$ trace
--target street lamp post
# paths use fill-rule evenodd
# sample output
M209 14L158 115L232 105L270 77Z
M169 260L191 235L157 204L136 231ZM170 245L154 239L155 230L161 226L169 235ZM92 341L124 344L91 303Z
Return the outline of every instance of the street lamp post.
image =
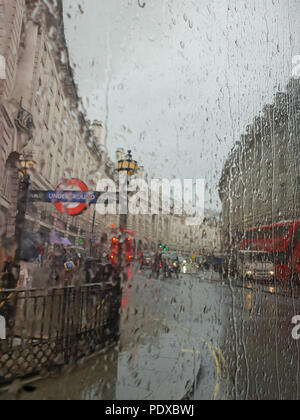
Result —
M123 271L123 282L127 283L128 277L127 270L122 270L122 237L127 228L128 194L127 196L128 178L132 176L137 173L138 169L138 165L136 161L133 160L131 151L128 151L128 153L123 160L122 156L122 152L118 161L118 171L120 175L124 173L125 177L119 177L119 192L120 214L120 223L121 239L118 246L118 264L115 268L113 276L114 281L116 284L115 290L116 296L115 302L116 308L115 312L120 314L122 291L121 287L121 283L122 273ZM119 325L120 319L120 315L116 323ZM126 209L122 208L122 206L126 205Z
M132 157L132 153L130 149L124 159L120 159L118 162L118 172L121 174L125 174L125 178L122 179L124 185L119 185L119 193L120 203L126 203L126 210L123 214L123 209L121 210L120 219L120 226L121 230L126 230L127 226L127 221L128 201L127 188L129 181L129 177L135 175L139 169L138 164ZM126 197L123 196L126 195ZM124 192L125 189L125 194Z
M15 236L17 248L16 251L16 262L19 264L21 258L22 240L23 230L26 219L26 214L28 198L29 191L30 185L30 179L29 170L36 169L37 163L32 159L32 154L22 155L22 157L20 160L20 170L21 176L19 186L16 221Z
M95 229L96 215L96 207L94 210L93 217L91 233L89 240L89 257L93 256L91 255L93 242Z

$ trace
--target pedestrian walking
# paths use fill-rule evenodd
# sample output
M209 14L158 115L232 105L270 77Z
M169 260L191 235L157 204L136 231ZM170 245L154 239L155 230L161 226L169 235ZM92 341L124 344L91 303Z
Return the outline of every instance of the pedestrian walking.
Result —
M44 249L42 245L40 244L38 247L38 254L37 261L39 266L42 267L43 263Z
M87 258L84 264L85 278L85 282L86 284L90 284L91 282L91 276L92 262L91 258Z
M49 260L50 268L50 286L54 288L59 286L63 286L65 270L64 272L64 265L66 261L66 251L63 247L59 245L55 245L54 249L50 254Z

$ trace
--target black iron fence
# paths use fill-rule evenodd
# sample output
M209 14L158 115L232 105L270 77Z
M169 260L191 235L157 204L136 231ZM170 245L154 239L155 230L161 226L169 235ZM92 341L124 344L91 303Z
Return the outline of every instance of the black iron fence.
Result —
M121 303L121 294L120 287L109 287L98 284L43 290L34 289L28 290L10 290L0 291L0 314L6 323L6 340L0 340L0 386L19 378L25 378L32 375L44 375L56 368L74 362L103 349L108 342L118 337L119 331L119 318Z

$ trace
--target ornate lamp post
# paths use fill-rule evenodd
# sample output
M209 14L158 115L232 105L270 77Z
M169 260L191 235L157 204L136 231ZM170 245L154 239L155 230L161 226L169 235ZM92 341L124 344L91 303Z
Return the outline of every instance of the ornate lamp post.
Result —
M138 164L132 157L132 152L133 151L129 150L127 156L126 154L125 159L123 159L119 160L118 165L118 171L120 172L127 173L128 176L132 176L137 173L138 169L139 169Z
M138 163L132 158L132 153L130 149L125 157L122 149L117 150L117 156L118 166L117 170L119 174L119 192L120 214L120 224L121 238L127 230L127 223L128 201L128 190L129 178L137 173L139 169ZM122 238L119 243L118 258L119 264L116 273L116 279L119 283L120 279L120 274L122 270L122 244L121 246ZM127 272L123 271L123 281L126 281L127 277Z
M20 172L21 176L20 179L17 209L16 224L15 235L17 247L16 254L16 259L17 263L19 263L21 256L22 238L23 230L25 223L26 212L27 208L28 197L30 185L30 176L29 171L36 169L37 165L33 158L33 153L28 153L21 156L20 163Z
M126 174L125 178L119 178L124 183L120 186L119 184L120 200L121 203L121 196L126 194L125 200L122 200L123 203L126 202L126 214L120 214L120 225L121 229L126 229L127 225L127 219L128 199L127 192L128 178L134 175L138 172L139 168L137 161L133 160L131 150L129 150L126 156L118 161L118 172L121 174ZM126 191L125 194L124 190Z
M25 155L20 159L20 171L23 175L25 177L29 177L30 179L28 172L29 170L33 170L36 169L37 165L37 163L33 160L32 153Z

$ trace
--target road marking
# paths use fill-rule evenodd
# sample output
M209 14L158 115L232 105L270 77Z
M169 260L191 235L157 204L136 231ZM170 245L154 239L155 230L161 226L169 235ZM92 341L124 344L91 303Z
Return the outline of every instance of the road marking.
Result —
M221 375L222 373L221 366L219 360L215 351L209 343L201 337L200 338L200 339L207 347L211 353L214 359L215 359L217 375L217 379L215 387L214 392L212 399L215 400L216 400L219 394L220 390Z
M228 392L228 390L230 382L230 376L228 366L224 355L222 351L218 346L216 349L218 354L221 359L225 372L226 375L227 389L222 398L222 399L226 399Z
M202 337L200 337L201 342L207 347L213 357L214 361L215 360L217 376L217 379L212 398L212 400L216 400L219 394L220 390L220 385L222 377L222 371L221 367L220 362L215 351L211 345ZM186 328L181 325L182 330L183 330L192 334L193 334L191 330Z
M182 349L181 351L182 353L186 353L199 354L200 356L201 352L197 350L187 349Z
M202 337L200 337L200 341L207 347L211 354L215 362L216 367L217 379L212 398L212 400L216 400L218 396L220 391L220 387L222 376L222 371L219 359L216 352L210 344ZM185 331L190 333L193 334L193 332L185 327L181 326L181 328Z
M222 377L222 371L221 364L218 358L218 356L216 352L212 346L202 337L200 335L200 341L207 347L213 358L215 362L216 368L217 378L213 394L211 400L216 400L217 399L220 392ZM225 369L227 365L226 366L226 361L224 356L220 349L216 349L218 352ZM183 354L184 353L188 353L201 354L201 352L199 351L186 349L182 349ZM178 324L179 328L180 328L186 332L193 334L193 332L189 329L180 324ZM155 321L165 322L164 318L160 320L156 319L152 319ZM227 381L228 383L229 381L229 376L228 374ZM223 397L224 399L224 394Z

